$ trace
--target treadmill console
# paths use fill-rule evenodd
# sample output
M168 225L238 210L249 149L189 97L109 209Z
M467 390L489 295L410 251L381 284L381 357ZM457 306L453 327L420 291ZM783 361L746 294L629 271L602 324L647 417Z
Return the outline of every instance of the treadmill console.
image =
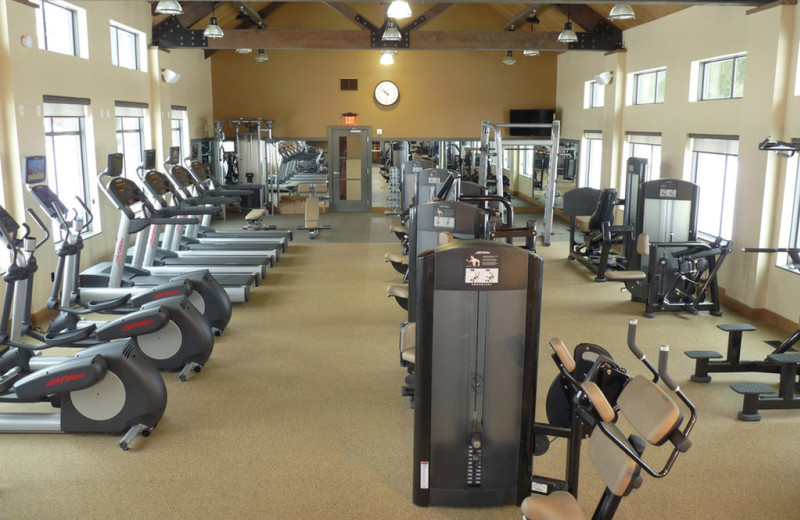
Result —
M14 219L1 205L0 208L0 233L5 242L10 245L17 233L20 227L18 223Z
M192 170L201 180L205 181L211 179L212 177L210 168L208 164L197 161L192 161L191 166Z
M153 149L148 149L143 151L143 167L145 171L149 171L155 169L156 165L156 151Z
M172 168L171 172L173 176L178 182L182 187L190 187L195 184L192 178L190 173L184 167L180 166L176 166Z
M147 186L151 188L157 195L162 196L168 193L172 193L174 191L163 173L151 170L146 173L143 179Z
M123 178L116 178L111 180L107 185L108 191L112 196L122 207L127 208L139 202L145 202L146 198L141 190L134 183L127 179Z
M29 187L30 194L37 200L41 207L45 209L49 216L54 219L59 219L59 214L64 215L69 211L66 207L48 185L44 184Z
M113 177L118 177L121 175L123 168L123 153L114 153L108 155L107 164L106 175Z

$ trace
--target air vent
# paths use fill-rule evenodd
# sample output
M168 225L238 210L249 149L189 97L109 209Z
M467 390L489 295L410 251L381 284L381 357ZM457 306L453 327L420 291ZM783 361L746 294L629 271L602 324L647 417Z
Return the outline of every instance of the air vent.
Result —
M358 91L358 79L340 79L340 90L345 91Z
M134 353L136 349L136 347L133 342L134 341L128 341L128 342L123 350L122 354L124 358L131 358Z

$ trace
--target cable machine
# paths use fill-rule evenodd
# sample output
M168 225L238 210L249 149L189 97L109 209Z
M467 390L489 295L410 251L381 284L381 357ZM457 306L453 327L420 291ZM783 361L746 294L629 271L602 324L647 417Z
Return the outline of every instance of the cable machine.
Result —
M270 212L272 208L271 199L273 194L277 194L277 186L275 182L275 173L278 167L276 156L270 145L273 141L272 130L273 120L239 118L231 120L218 120L214 122L215 128L214 153L212 165L214 175L220 185L229 185L257 190L247 205L256 208L263 208L268 201ZM235 134L232 142L225 133L225 126L231 127Z
M543 139L525 140L526 144L550 147L550 156L546 189L543 242L545 246L549 246L552 233L553 217L555 199L558 155L560 135L560 120L555 120L551 123L504 123L500 124L482 121L481 134L481 146L480 151L487 159L480 162L479 184L486 186L488 176L489 162L488 158L496 157L497 195L502 197L504 188L502 179L504 170L503 143L501 132L501 128L551 128L551 134L550 139ZM494 152L490 151L493 142ZM520 144L516 140L515 145Z

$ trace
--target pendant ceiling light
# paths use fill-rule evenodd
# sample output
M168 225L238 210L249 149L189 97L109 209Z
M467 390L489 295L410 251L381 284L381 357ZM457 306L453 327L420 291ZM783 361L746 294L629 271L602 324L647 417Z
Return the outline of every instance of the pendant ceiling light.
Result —
M397 24L391 18L387 22L386 28L382 36L382 41L401 41L402 37L398 28Z
M394 57L398 51L395 50L388 49L386 50L382 50L381 52L380 65L390 65L394 64Z
M175 15L184 13L180 3L176 0L160 0L157 4L155 10L156 14L170 14Z
M608 15L609 20L624 20L635 19L635 14L630 4L616 4L611 10L609 16Z
M567 21L565 24L564 29L558 36L557 41L563 43L570 43L577 42L578 38L576 33L573 29L571 22Z
M254 61L261 63L268 62L269 58L264 49L259 49L257 54L254 59Z
M248 54L252 53L252 49L250 48L237 48L235 51L236 53L241 54Z
M540 55L540 51L536 49L526 49L524 50L523 51L523 55L527 57L533 57L538 56Z
M223 30L219 27L217 19L215 16L214 6L215 7L214 3L212 3L212 15L209 24L206 28L204 32L204 38L223 38L224 34Z
M407 1L400 0L394 0L390 5L387 11L387 17L395 19L402 19L411 17L412 15L411 9Z
M515 58L513 57L513 53L510 49L509 51L508 49L506 57L503 59L502 64L505 65L514 65L517 63Z

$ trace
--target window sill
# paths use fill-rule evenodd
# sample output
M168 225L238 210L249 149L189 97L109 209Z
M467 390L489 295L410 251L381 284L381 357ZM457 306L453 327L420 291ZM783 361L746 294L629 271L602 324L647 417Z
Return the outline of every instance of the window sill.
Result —
M787 265L783 265L777 264L776 267L782 270L784 270L794 274L800 274L800 269L799 269L795 267L791 267Z

